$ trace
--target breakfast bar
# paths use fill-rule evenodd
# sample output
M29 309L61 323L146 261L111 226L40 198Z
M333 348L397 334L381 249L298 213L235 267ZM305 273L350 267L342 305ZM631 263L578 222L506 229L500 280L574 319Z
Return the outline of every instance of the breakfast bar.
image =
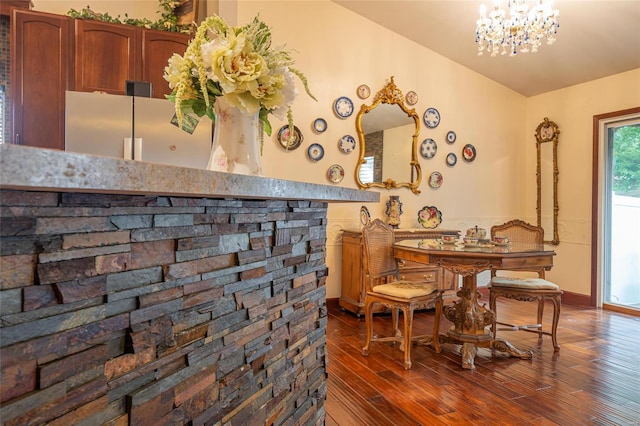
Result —
M324 418L326 379L326 236L328 202L379 202L379 193L339 187L225 173L11 145L0 145L1 233L0 274L0 365L3 425L15 425L39 423L76 424L80 418L87 424L240 424L248 419L263 424L320 424Z

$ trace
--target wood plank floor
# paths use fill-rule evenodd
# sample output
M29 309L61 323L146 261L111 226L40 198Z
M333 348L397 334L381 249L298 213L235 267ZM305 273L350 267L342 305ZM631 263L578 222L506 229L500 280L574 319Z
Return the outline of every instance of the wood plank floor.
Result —
M521 349L531 349L535 352L532 360L513 359L483 348L478 351L475 370L463 370L460 365L459 346L445 345L441 354L436 354L428 347L414 346L412 350L413 367L410 371L403 368L403 354L398 348L386 343L373 343L368 357L361 356L361 349L366 335L364 319L343 311L334 303L330 303L327 331L328 363L328 380L326 406L326 426L368 425L439 425L443 424L508 425L640 425L640 317L589 308L563 306L558 331L560 352L555 354L548 335L539 341L536 334L499 330L498 335L504 337ZM535 322L535 304L499 299L497 309L501 318L528 323ZM415 315L415 333L428 333L433 320L433 312L420 312ZM389 315L377 315L374 330L389 332L391 320ZM545 321L550 321L551 307L548 303L545 313ZM442 332L452 325L443 317Z

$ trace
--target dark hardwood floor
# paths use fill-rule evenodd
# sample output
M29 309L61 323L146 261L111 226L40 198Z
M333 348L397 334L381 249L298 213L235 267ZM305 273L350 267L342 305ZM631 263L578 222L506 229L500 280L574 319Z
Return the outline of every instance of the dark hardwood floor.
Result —
M500 330L497 335L504 337L521 349L530 348L535 352L532 361L510 358L500 354L492 355L490 349L479 349L474 370L462 370L456 345L445 345L441 354L436 354L428 347L414 346L412 350L413 366L411 370L403 369L403 353L397 348L385 343L373 343L368 357L361 356L361 350L365 337L365 319L343 311L334 303L330 303L327 333L328 359L328 380L326 405L326 425L396 425L474 424L479 425L640 425L640 317L613 312L572 306L563 306L558 331L560 352L555 354L548 335L539 341L536 334ZM497 311L501 317L529 323L535 322L535 303L498 299ZM415 333L429 333L433 318L432 312L420 312L415 315ZM390 329L391 318L387 315L377 315L374 320L376 329ZM546 304L545 323L550 322L551 304ZM443 317L442 332L452 325Z

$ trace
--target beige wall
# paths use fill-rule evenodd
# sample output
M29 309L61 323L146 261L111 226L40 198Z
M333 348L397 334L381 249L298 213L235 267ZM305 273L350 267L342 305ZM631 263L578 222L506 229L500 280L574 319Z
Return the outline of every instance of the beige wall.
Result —
M296 52L297 67L305 73L318 103L301 93L293 107L296 124L304 134L304 144L295 151L285 152L273 138L265 142L263 164L266 176L327 184L326 169L336 162L344 167L346 176L340 186L355 187L354 173L358 151L346 155L338 149L338 140L345 134L355 135L355 115L343 121L333 114L333 101L340 96L350 96L358 110L362 102L371 103L373 96L363 102L356 94L357 85L368 84L374 93L383 87L392 75L403 93L413 89L420 97L415 109L421 117L427 107L436 107L443 117L437 129L421 128L419 142L430 136L438 143L438 154L431 160L420 159L423 175L420 195L406 189L382 190L380 203L367 205L373 217L383 217L388 195L399 195L403 205L402 228L418 228L417 213L425 205L435 205L443 214L442 228L461 229L476 225L486 227L518 217L535 223L535 126L546 116L558 123L562 132L560 140L560 196L561 240L551 277L569 292L589 294L590 174L591 124L591 115L633 106L640 98L638 91L639 71L564 89L528 99L490 80L384 28L328 0L250 1L220 1L221 15L245 24L257 13L273 28L274 44L285 44ZM359 227L359 204L332 204L329 208L327 258L330 274L327 283L327 296L331 298L340 296L341 229ZM146 6L155 13L157 2L149 0L135 2L109 2L114 8L103 8L111 14L123 14L132 3L136 5L129 14ZM53 10L47 5L57 3L74 4L74 8L84 7L88 1L36 1L36 9L65 13L69 6ZM325 147L325 158L315 163L307 159L306 148L315 141ZM472 164L462 161L461 150L466 142L476 146L477 158ZM439 189L430 188L426 180L432 171L440 171L445 180ZM327 132L316 134L312 131L312 122L320 116L328 122ZM455 152L459 160L455 167L447 167L445 160L447 152ZM448 146L444 137L450 129L457 133L457 142ZM272 119L274 134L285 123ZM89 2L96 11L102 11L102 4L95 0ZM627 89L635 84L636 92Z
M384 217L385 204L389 195L399 195L403 205L402 228L419 227L416 214L424 205L434 205L442 211L443 219L442 227L460 229L475 225L488 227L507 218L521 217L524 213L522 162L526 98L438 55L330 1L280 1L258 2L240 1L239 6L239 22L247 22L257 13L272 26L275 40L297 51L297 66L306 73L318 103L301 94L296 102L294 112L296 122L306 137L302 147L286 154L275 142L267 143L262 163L268 176L330 184L324 176L330 164L338 163L344 167L346 176L341 186L356 187L354 175L358 152L344 154L337 148L338 140L345 134L355 135L355 114L345 121L336 117L332 109L333 101L340 96L348 96L354 101L357 111L363 101L355 94L359 84L368 84L374 93L381 89L393 75L396 85L405 93L411 89L419 95L419 102L414 106L421 117L427 107L437 107L442 117L440 125L433 130L422 126L419 142L430 136L438 143L438 154L431 160L420 159L423 175L420 194L416 195L405 188L381 192L381 202L376 205L367 205L373 217ZM340 229L359 227L359 205L336 204L329 207L328 246L327 261L330 273L327 285L327 297L340 297L341 256ZM325 146L325 157L314 164L306 158L306 147L315 141ZM464 163L460 153L465 143L476 145L477 159L472 163ZM425 178L436 169L443 174L444 182L439 189L431 189ZM324 117L328 123L327 131L317 136L311 130L311 124L316 117ZM446 167L445 156L451 150L460 157L455 168ZM445 135L450 130L457 132L457 141L452 145L446 144ZM275 130L283 123L272 123ZM363 102L371 103L373 96Z
M559 126L558 161L559 178L558 185L559 223L559 235L561 243L556 249L557 255L556 266L548 273L549 278L560 283L565 291L583 294L590 294L591 268L592 145L593 141L592 128L593 116L640 106L640 68L631 71L554 91L527 99L526 129L534 129L546 116ZM535 143L527 144L527 193L533 194L527 198L527 211L535 211L536 190L535 173Z
M97 13L107 13L113 17L120 15L121 19L125 18L125 13L131 18L136 18L140 19L146 17L152 20L158 19L160 15L155 13L159 10L159 4L157 0L138 0L134 1L126 0L32 0L34 4L34 10L42 11L66 15L71 8L79 11L85 8L89 5L92 10Z

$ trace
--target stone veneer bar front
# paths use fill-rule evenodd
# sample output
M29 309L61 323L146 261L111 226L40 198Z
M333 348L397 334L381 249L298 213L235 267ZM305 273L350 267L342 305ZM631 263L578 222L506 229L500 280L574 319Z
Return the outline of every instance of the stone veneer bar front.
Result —
M328 202L379 202L379 193L330 186L222 173L17 146L0 147L0 419L4 425L48 424L53 425L241 425L302 425L323 423L326 386L326 298L324 285L328 271L324 261Z

